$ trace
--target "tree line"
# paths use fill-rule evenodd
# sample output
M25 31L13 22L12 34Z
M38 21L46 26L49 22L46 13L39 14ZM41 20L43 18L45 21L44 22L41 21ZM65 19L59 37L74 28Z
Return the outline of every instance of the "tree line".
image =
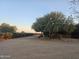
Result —
M36 19L37 20L33 23L32 28L37 32L41 32L43 36L44 37L53 38L58 37L59 38L64 37L79 38L79 22L78 24L74 22L74 20L72 16L66 16L61 12L52 12L50 13ZM34 34L32 33L27 33L23 32L19 33L17 31L17 27L16 26L12 26L8 24L4 23L3 22L0 26L0 38L8 38L6 37L11 38L24 37L29 36Z
M57 37L59 37L65 35L66 36L67 35L71 37L78 37L79 33L79 24L74 23L73 17L71 16L65 16L63 13L59 12L52 12L48 14L47 14L42 17L37 18L36 20L37 21L33 23L32 27L35 31L43 33L43 36L46 37L52 38L56 36Z
M2 23L0 26L0 40L7 39L11 39L16 38L29 36L33 35L33 33L26 33L22 31L21 33L19 32L17 32L17 27L15 26L11 26L11 25L6 23Z

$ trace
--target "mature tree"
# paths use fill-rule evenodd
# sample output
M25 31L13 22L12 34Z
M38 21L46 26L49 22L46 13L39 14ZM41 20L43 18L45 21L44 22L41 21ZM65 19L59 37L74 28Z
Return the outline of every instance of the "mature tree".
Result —
M54 12L50 13L48 17L49 17L49 20L44 30L47 31L48 31L50 38L52 34L58 34L58 31L59 33L62 29L65 18L65 16L60 12Z
M71 18L68 17L67 19L61 12L52 12L44 16L37 19L35 23L33 23L32 28L36 31L45 33L49 33L47 35L49 34L49 38L52 34L58 34L60 32L61 33L63 31L69 33L71 33L72 32L74 28L73 27L73 20L72 22Z
M0 25L0 33L4 33L9 32L13 33L16 32L17 29L16 26L10 26L9 24L3 23Z

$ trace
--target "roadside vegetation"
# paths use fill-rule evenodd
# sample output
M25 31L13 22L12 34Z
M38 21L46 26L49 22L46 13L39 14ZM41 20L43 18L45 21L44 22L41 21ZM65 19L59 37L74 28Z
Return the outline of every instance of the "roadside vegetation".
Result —
M66 16L61 12L52 12L48 14L47 14L42 17L37 18L35 22L33 23L32 28L37 32L41 32L41 35L38 37L42 37L45 38L46 37L50 39L54 39L69 38L79 38L79 22L78 24L74 22L73 17L71 16ZM8 24L4 23L3 22L0 26L0 39L7 39L5 40L10 39L22 37L30 36L33 35L37 35L33 33L26 33L22 31L21 33L20 33L16 31L17 29L17 27L16 26L12 26Z
M20 33L16 31L17 29L17 27L16 26L12 26L8 24L4 23L3 22L0 26L0 40L3 40L4 38L4 40L16 38L29 36L33 35L33 33L28 33L22 32Z
M33 23L32 27L35 31L40 32L41 32L43 37L47 37L51 39L51 38L55 39L53 38L57 38L61 39L63 37L68 38L66 37L71 38L79 38L78 35L79 37L79 24L76 24L74 21L72 16L65 16L63 13L59 12L52 12L48 14L43 16L44 17L40 17L35 20L37 21Z
M69 38L79 38L79 13L79 8L77 8L79 4L79 0L71 0L70 3L72 4L70 8L72 11L71 15L69 16L67 16L61 12L55 11L56 12L51 12L41 17L37 18L35 22L33 23L32 28L33 29L37 32L41 32L41 35L38 37L42 37L45 38L46 37L50 39L54 39ZM0 26L0 39L7 39L5 40L9 39L23 37L34 35L36 35L36 33L28 33L22 32L20 33L16 31L17 29L17 27L16 26L12 26L8 24L4 23L3 22ZM74 19L75 21L75 18L78 22L78 23L75 23Z

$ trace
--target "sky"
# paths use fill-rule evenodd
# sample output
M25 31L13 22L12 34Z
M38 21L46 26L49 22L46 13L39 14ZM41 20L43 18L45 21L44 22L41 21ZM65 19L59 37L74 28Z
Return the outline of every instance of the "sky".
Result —
M64 13L65 15L69 15L69 11L68 13L69 9L69 5L70 7L69 2L68 0L0 0L0 25L2 23L6 23L17 26L18 30L18 31L33 32L34 32L31 28L32 24L37 20L35 19L41 16L46 15L46 14L54 11L58 11Z

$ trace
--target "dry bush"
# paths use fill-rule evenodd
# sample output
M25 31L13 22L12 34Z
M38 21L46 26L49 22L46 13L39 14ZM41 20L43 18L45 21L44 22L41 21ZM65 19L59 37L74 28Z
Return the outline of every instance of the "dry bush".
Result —
M8 32L6 33L2 33L2 36L1 34L0 39L6 39L4 40L11 39L13 35L11 35L13 34Z
M13 38L17 38L24 37L35 35L32 33L13 33Z

